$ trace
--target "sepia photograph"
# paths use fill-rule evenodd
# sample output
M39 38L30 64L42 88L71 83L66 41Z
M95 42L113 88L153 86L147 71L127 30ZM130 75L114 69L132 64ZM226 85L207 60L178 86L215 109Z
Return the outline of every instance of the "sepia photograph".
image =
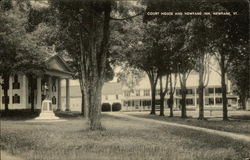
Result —
M0 160L250 160L250 25L250 0L0 0Z

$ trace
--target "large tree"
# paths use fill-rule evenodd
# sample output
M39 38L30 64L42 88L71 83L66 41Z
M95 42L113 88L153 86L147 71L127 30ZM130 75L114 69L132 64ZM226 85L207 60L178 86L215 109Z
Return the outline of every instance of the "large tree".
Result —
M233 12L237 13L236 15L226 16L214 16L212 19L214 29L213 34L213 41L211 41L214 48L215 55L220 67L221 82L222 90L223 115L223 120L228 120L227 97L227 87L226 80L227 80L226 76L228 72L229 67L235 57L239 52L238 48L242 45L249 43L249 9L247 1L244 0L239 2L233 1L219 2L214 5L214 9L218 11L222 11Z
M208 65L210 64L211 50L209 50L210 45L209 47L210 41L209 39L210 35L212 26L209 20L210 19L207 15L207 17L204 17L194 18L190 20L187 25L187 33L189 37L189 38L187 42L187 48L191 51L197 56L196 63L196 71L198 71L199 75L199 84L198 88L199 100L199 115L198 119L203 120L204 118L204 90L207 85L208 85L210 72L209 71L210 66Z
M239 46L238 50L238 54L236 54L229 67L228 72L228 78L231 80L232 84L233 92L237 94L239 97L239 104L241 109L246 109L247 101L249 97L250 99L250 69L250 65L249 46L247 42L245 45L243 45Z
M124 63L133 68L135 68L145 72L149 79L150 84L151 88L151 114L156 114L155 109L156 86L159 78L160 73L159 72L159 68L156 64L160 58L157 54L159 50L159 39L160 37L158 25L155 21L150 21L147 23L143 23L142 17L137 17L129 22L124 24L122 28L121 32L115 33L111 36L116 37L117 43L114 49L117 54L118 52L118 60ZM118 34L120 36L115 36Z
M57 0L50 0L50 6L53 11L55 16L58 21L57 25L64 34L59 41L69 42L67 46L63 46L71 56L73 60L77 63L77 67L79 74L82 94L84 97L84 108L85 116L90 122L90 129L94 130L102 128L101 121L101 91L106 78L106 74L107 70L110 65L110 32L111 28L110 26L111 20L122 20L122 18L113 18L112 12L115 8L119 8L114 1L110 0L98 1L79 1ZM124 15L117 13L118 17Z
M38 45L39 38L27 32L25 25L28 21L27 18L27 14L31 7L30 2L25 0L23 1L6 0L0 2L0 40L1 38L0 44L1 48L0 53L0 74L3 79L3 84L2 84L4 91L5 110L8 110L8 100L13 97L8 97L9 79L11 75L20 72L28 75L32 75L32 72L35 72L35 70L41 70L43 61L46 56L45 52L44 52L42 47ZM31 90L32 92L31 96L34 100L34 85L30 86L33 86ZM31 108L34 110L34 101L33 99ZM34 82L29 78L32 76L28 76L31 84Z

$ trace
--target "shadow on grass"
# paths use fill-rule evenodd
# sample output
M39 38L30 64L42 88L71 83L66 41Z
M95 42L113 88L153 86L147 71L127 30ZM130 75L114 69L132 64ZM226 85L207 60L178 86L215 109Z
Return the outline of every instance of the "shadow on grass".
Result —
M16 110L12 110L4 111L6 110L1 110L0 113L1 120L22 120L20 121L24 120L28 120L33 119L39 116L39 115L41 111L38 109L36 109L33 111L29 109L14 109Z
M232 116L230 117L234 120L239 120L237 121L242 120L250 120L250 115L238 115L236 116Z
M74 118L82 118L83 116L81 112L73 111L54 111L54 112L57 117L69 119Z
M36 109L33 111L29 109L17 109L13 110L7 110L9 111L1 110L0 113L0 119L2 120L6 120L21 121L34 119L40 115L41 111L40 109ZM54 111L55 115L60 118L70 119L75 118L81 118L84 116L82 116L81 112L72 111L68 112L60 111Z

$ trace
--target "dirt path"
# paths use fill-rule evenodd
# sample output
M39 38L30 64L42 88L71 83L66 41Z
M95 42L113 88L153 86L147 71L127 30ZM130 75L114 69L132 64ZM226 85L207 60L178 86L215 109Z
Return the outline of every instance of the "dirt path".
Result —
M151 123L155 123L167 125L180 127L185 128L201 131L208 133L209 133L222 136L229 137L233 139L239 140L247 142L250 142L250 136L244 135L241 134L228 132L222 131L211 129L199 127L187 125L175 123L173 122L167 122L151 119L144 118L140 118L128 115L124 113L120 113L116 112L117 113L112 112L114 113L105 113L114 116L126 118L133 120L137 120Z
M1 160L24 160L18 157L13 156L4 151L1 150Z

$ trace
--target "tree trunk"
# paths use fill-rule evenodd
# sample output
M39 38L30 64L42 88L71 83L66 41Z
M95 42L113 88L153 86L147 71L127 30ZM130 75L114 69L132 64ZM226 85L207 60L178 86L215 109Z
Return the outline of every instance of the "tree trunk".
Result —
M5 111L8 111L9 110L8 106L9 102L9 98L13 98L11 97L8 98L9 81L10 75L11 74L3 74L3 83L4 97L4 103L5 101L4 105L5 107Z
M30 84L31 90L30 94L31 92L30 96L31 106L31 111L34 112L35 104L34 102L35 98L35 87L36 83L35 85L35 80L32 74L28 74L27 77L28 75L28 80Z
M85 111L84 98L84 92L82 92L81 98L82 96L81 103L81 113L84 117L85 115Z
M198 89L199 87L199 117L198 118L199 120L203 120L204 118L204 93L203 95L204 91L203 93L204 89L203 86L199 86Z
M241 109L246 110L246 103L247 99L246 94L242 93L239 95L240 102L241 108Z
M156 87L158 79L158 78L157 76L155 80L153 73L152 74L151 76L147 71L147 74L150 82L151 90L151 110L150 114L154 115L156 114L155 109L155 105L156 97L155 99L156 93Z
M155 109L155 100L156 102L155 95L156 90L155 92L156 88L153 86L151 86L151 113L149 113L155 115L156 114Z
M101 117L101 93L103 85L103 84L100 80L96 79L93 81L86 81L84 88L84 106L89 106L87 107L85 107L85 115L87 115L88 112L89 114L90 115L85 117L87 118L88 117L90 122L90 129L93 130L100 130L102 129L101 120L100 121ZM90 109L88 110L86 110L86 108Z
M183 87L182 90L182 100L181 107L182 105L181 112L181 117L183 118L187 118L186 109L186 87Z
M202 58L199 63L200 63L199 70L199 84L198 88L199 92L199 115L198 119L201 120L205 119L204 118L204 83L203 79L204 75L204 65L203 61L204 59Z
M170 112L170 116L168 117L173 117L173 101L174 97L173 94L174 94L171 90L170 93L169 104Z
M246 110L247 106L246 107L248 98L245 96L243 100L243 105L242 103L243 109L244 110Z
M160 95L160 116L164 116L164 96L162 95Z
M164 98L165 96L163 92L162 78L162 76L160 76L160 116L164 116Z
M106 0L103 7L104 9L104 14L96 10L95 2L90 1L89 9L91 12L84 21L88 21L87 46L87 50L83 45L85 42L83 36L82 26L84 26L83 21L83 15L79 13L79 27L80 41L81 63L80 63L82 86L83 84L84 107L85 117L90 123L90 130L102 130L101 119L101 93L104 82L106 69L106 65L108 56L108 46L110 33L109 28L111 8L111 2ZM102 32L103 33L99 33L100 25L103 25ZM102 23L99 22L103 18ZM101 41L101 44L98 43Z
M226 71L225 62L225 58L224 54L221 54L221 81L222 91L222 95L223 111L223 120L228 120L228 116L227 103L227 97L226 93L227 95L226 80Z
M79 80L81 93L81 98L82 96L81 103L81 114L84 116L86 116L84 110L85 112L85 108L84 105L85 107L84 102L84 92L82 79L80 76Z
M174 92L172 79L172 75L170 75L169 79L170 77L170 95L168 103L170 109L170 113L169 117L173 117L173 108L174 96Z
M183 118L187 118L186 109L186 73L184 73L182 78L181 89L182 101L181 99L182 103L181 101L181 108L182 106L181 111L181 117Z

